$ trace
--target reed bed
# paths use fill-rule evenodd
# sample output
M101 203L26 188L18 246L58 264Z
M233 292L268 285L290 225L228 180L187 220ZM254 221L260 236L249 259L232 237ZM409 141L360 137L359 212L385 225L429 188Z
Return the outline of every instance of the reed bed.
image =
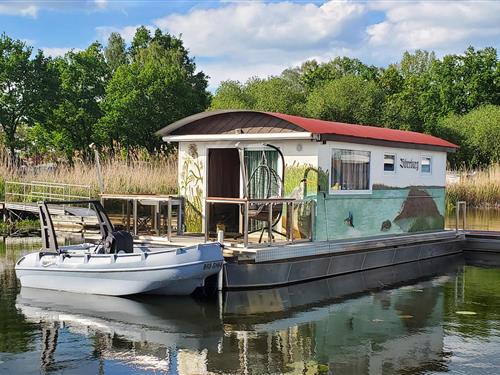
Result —
M131 160L127 161L113 158L101 162L101 168L104 184L104 193L129 194L177 194L177 160L173 155L153 158L147 160ZM72 165L60 164L47 168L9 168L6 163L0 163L0 194L4 195L4 181L13 181L26 182L37 181L85 185L90 185L94 197L100 193L96 164L92 163L77 162Z
M447 183L447 199L448 203L454 206L457 201L466 201L468 206L475 207L493 207L500 208L500 164L496 164L482 170L472 171L462 171L451 173L458 177L456 182Z

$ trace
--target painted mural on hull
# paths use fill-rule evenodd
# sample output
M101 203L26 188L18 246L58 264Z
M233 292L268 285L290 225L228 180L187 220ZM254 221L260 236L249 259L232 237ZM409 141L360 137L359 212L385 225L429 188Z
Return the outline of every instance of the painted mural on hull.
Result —
M317 214L315 240L330 240L365 237L378 235L412 233L444 229L445 187L426 187L412 186L404 188L394 188L374 185L371 194L343 195L329 195L323 192L317 195Z

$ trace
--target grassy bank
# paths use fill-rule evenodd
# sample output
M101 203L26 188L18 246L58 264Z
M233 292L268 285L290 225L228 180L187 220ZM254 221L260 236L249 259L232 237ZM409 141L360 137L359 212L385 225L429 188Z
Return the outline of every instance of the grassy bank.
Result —
M104 160L101 167L106 193L153 194L177 194L177 162L174 156L166 157L167 156L146 160L135 160L127 162L123 160L115 159ZM73 166L62 164L53 169L35 170L30 168L24 169L8 169L5 163L0 164L0 195L4 195L4 182L9 180L23 182L39 181L86 185L90 185L94 196L98 195L99 187L95 165L75 162Z
M483 170L475 171L465 171L457 172L458 181L447 184L447 199L448 203L454 206L457 201L466 201L469 207L496 207L500 208L500 164L497 164Z

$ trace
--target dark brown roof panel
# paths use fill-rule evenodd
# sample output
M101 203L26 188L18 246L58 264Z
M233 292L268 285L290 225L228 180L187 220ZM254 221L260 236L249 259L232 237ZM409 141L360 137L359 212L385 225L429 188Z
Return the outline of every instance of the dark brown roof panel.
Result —
M288 132L299 132L303 131L301 128L282 119L262 113L256 112L238 112L234 113L222 113L207 117L202 118L189 123L171 132L170 135L184 135L207 134L233 134L238 132L247 133L265 133Z

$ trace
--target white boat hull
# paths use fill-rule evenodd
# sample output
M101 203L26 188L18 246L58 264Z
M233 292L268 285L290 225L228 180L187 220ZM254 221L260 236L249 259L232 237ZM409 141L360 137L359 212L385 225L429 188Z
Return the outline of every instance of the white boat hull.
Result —
M219 272L223 264L223 258L221 249L218 243L173 249L154 249L154 251L145 251L138 249L129 254L91 254L80 252L59 255L31 253L20 259L16 264L16 274L23 287L37 288L91 294L96 294L118 296L146 293L174 295L190 295L197 287L203 286L205 278Z

